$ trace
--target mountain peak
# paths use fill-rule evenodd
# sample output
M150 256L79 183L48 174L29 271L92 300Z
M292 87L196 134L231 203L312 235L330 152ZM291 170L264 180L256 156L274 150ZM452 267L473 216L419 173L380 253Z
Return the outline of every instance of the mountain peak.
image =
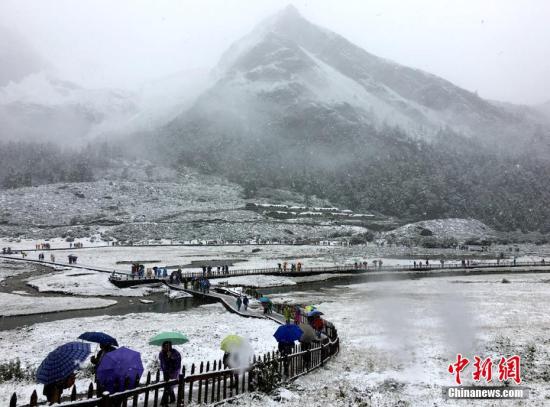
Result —
M290 4L275 14L268 18L258 25L260 31L280 31L284 32L288 30L296 29L296 28L301 26L305 23L309 23L300 13L298 9Z
M287 5L287 6L277 13L277 17L280 19L288 19L303 18L299 11L294 5L290 4Z

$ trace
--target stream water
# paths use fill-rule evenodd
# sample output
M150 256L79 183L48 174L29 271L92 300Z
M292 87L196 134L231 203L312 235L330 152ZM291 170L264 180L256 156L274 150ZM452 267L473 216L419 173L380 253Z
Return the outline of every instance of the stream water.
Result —
M13 329L38 323L73 318L98 316L103 315L120 315L147 312L160 313L177 312L213 302L208 300L193 297L171 300L163 293L154 293L144 298L153 301L152 303L143 303L139 301L140 297L112 296L96 297L116 300L117 304L104 308L60 311L40 314L9 316L0 317L0 331ZM29 263L19 263L13 266L8 262L1 262L0 266L4 272L9 272L11 267L18 268L18 273L12 276L7 276L0 286L0 292L11 293L15 291L25 291L28 296L53 297L61 297L72 296L69 294L39 292L35 289L27 285L26 280L30 278L40 276L53 271L38 264ZM26 270L21 270L23 264Z

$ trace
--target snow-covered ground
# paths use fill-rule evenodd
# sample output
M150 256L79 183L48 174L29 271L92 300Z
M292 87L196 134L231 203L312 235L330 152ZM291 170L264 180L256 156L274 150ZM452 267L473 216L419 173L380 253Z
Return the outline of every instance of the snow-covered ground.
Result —
M46 297L22 295L5 293L0 293L0 317L5 316L39 314L51 312L55 312L69 310L101 308L107 307L116 304L118 301L95 298L61 297Z
M368 283L335 288L319 292L304 292L297 295L302 303L316 303L327 319L335 323L342 341L341 352L327 367L303 377L283 391L277 400L268 396L253 399L247 395L239 405L290 406L414 406L457 405L501 406L503 401L445 401L442 397L442 386L451 386L455 381L447 370L449 364L455 362L457 352L472 360L475 356L495 358L517 354L521 356L523 384L531 389L530 399L524 402L506 400L506 405L523 406L546 406L549 398L548 375L550 352L547 327L550 323L550 278L545 274L507 275L510 284L502 284L502 276L475 276ZM471 364L462 375L464 384L473 384ZM498 384L498 369L493 374L493 385ZM288 299L292 294L278 297Z
M71 269L57 273L53 273L38 277L28 279L28 284L42 292L55 292L86 296L121 296L138 297L150 294L155 291L164 290L164 288L156 289L143 286L137 286L133 288L127 288L121 289L115 286L108 280L109 274L95 271L79 269Z
M103 331L115 336L120 344L141 352L145 370L158 368L155 362L158 356L159 347L147 345L149 338L162 331L180 331L186 334L190 341L186 344L175 347L182 353L182 361L189 368L193 362L220 360L223 354L219 347L222 339L229 334L237 334L248 338L255 352L262 353L276 348L276 342L272 336L277 326L273 321L245 318L229 313L219 304L212 304L177 313L152 313L130 314L122 316L106 316L72 319L37 324L16 330L0 331L0 364L19 358L23 366L28 365L35 370L44 357L57 346L77 338L84 331ZM23 383L10 382L0 384L0 404L4 405L8 403L13 391L17 390L18 400L27 400L33 389L37 388L40 396L42 386L34 383ZM84 391L89 384L91 378L78 378L77 385L78 391ZM15 338L25 338L20 341Z
M212 285L217 285L221 283L226 283L233 286L262 287L290 286L305 282L324 281L329 279L350 276L353 274L321 274L317 275L300 277L291 277L267 275L251 275L247 276L231 277L224 279L214 279L211 281Z

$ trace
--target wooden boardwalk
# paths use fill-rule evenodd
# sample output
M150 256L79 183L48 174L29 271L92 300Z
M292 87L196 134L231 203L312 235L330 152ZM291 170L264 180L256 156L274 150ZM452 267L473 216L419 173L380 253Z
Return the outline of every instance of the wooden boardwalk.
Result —
M266 318L271 319L280 324L285 322L283 316L275 312L269 315L264 315L262 307L257 307L256 300L249 295L247 295L250 301L249 306L245 312L243 305L238 311L237 307L236 300L240 293L227 289L219 288L210 289L208 293L201 291L190 289L185 289L182 285L170 284L166 282L163 283L171 289L185 292L197 297L210 299L219 302L229 311L243 317L264 319Z

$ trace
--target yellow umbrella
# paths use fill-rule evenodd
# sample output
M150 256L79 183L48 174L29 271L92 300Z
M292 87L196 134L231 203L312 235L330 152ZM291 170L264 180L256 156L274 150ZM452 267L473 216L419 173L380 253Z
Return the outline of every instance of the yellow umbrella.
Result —
M231 353L232 352L243 344L244 340L244 338L234 334L230 335L229 335L222 340L220 348L225 352Z

